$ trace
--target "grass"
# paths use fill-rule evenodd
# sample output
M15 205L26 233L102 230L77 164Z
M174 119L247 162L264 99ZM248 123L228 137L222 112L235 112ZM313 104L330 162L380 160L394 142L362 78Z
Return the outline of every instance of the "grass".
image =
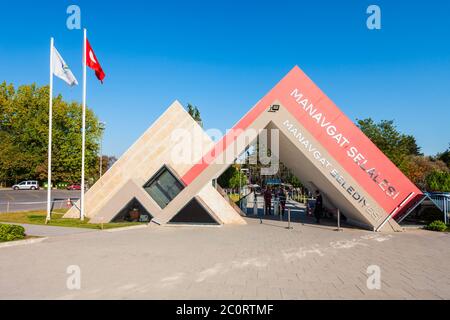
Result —
M46 215L46 211L30 211L28 212L4 213L0 213L0 223L3 222L22 224L45 225ZM68 227L80 228L95 229L102 229L102 224L90 224L87 217L83 222L78 219L64 219L63 216L67 210L55 210L50 221L49 226ZM103 229L109 229L133 226L137 225L141 225L141 223L103 223Z

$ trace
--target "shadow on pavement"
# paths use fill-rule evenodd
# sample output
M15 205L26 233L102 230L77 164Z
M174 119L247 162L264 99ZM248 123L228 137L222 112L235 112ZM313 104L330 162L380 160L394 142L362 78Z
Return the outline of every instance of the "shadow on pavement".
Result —
M319 229L330 230L330 228L337 229L337 220L333 217L322 217L320 224L317 223L315 217L307 214L306 209L298 206L301 205L294 202L291 202L286 205L285 213L282 216L273 214L273 209L271 215L264 215L264 208L258 208L258 214L255 216L253 208L247 208L247 214L246 218L250 219L259 220L261 224L281 228L286 228L288 221L288 211L290 208L291 214L291 223L298 223L304 226ZM345 221L341 221L341 227L344 228L355 228L345 223ZM277 222L282 222L286 223L286 226L282 226L278 224L271 224L270 221Z

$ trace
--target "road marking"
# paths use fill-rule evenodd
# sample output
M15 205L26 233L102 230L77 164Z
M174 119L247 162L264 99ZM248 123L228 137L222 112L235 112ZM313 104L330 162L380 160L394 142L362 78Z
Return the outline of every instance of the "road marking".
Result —
M218 274L222 272L220 271L224 271L226 272L223 267L222 263L219 263L214 266L214 267L207 269L204 270L198 273L198 276L196 280L195 280L198 284L198 282L202 282L208 278L213 277Z
M10 193L5 193L6 197L13 201L16 199L9 194Z
M0 248L12 247L19 246L34 244L42 242L48 239L48 237L44 237L42 238L38 238L22 240L13 241L0 243Z
M160 280L162 288L163 287L172 287L180 283L185 275L183 272L180 272L168 277L166 277Z

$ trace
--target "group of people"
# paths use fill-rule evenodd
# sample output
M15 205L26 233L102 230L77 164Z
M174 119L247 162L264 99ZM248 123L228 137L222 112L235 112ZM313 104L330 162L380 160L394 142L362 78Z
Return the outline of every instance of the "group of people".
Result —
M280 215L284 215L286 206L286 202L288 197L288 194L284 186L280 186L279 188L273 189L269 186L267 186L264 191L263 194L265 205L265 210L264 215L272 215L271 207L272 203L272 198L274 197L278 198L279 203L280 207ZM320 224L322 216L323 210L323 199L321 194L319 190L317 190L315 196L316 199L313 213L317 223Z
M283 185L274 190L269 186L267 186L263 193L264 200L265 204L265 215L272 215L271 209L272 199L274 197L278 198L279 203L280 207L280 214L282 215L285 213L286 203L288 195L286 190Z

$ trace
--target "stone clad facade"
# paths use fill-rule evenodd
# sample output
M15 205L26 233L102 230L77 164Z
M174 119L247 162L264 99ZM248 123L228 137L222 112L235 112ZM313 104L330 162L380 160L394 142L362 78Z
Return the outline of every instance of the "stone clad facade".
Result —
M167 110L87 193L85 207L87 216L94 222L108 222L120 219L125 219L134 214L127 206L138 206L143 213L141 217L159 225L176 224L246 224L240 213L224 199L212 184L258 136L263 128L277 133L277 141L270 141L269 148L279 150L278 156L310 190L321 189L326 207L330 210L340 210L350 223L369 230L401 230L394 218L409 208L422 193L400 171L324 94L299 68L295 67L262 99L218 142L214 143L178 102L174 102ZM65 216L74 218L79 215L77 208L72 208Z
M164 212L144 189L143 185L159 170L164 166L168 167L172 173L180 179L193 164L201 158L203 150L209 150L213 145L212 140L184 109L179 102L175 101L164 113L125 153L102 177L99 181L90 188L85 197L85 212L91 223L108 222L112 221L119 211L132 199L136 198L155 219ZM219 224L246 224L243 219L216 190L211 183L207 183L195 194L189 197L197 196L215 217ZM193 137L197 144L192 146L192 152L189 156L194 158L182 159L173 157L173 139L172 134L177 128ZM74 205L64 217L75 218L79 217L79 211Z

